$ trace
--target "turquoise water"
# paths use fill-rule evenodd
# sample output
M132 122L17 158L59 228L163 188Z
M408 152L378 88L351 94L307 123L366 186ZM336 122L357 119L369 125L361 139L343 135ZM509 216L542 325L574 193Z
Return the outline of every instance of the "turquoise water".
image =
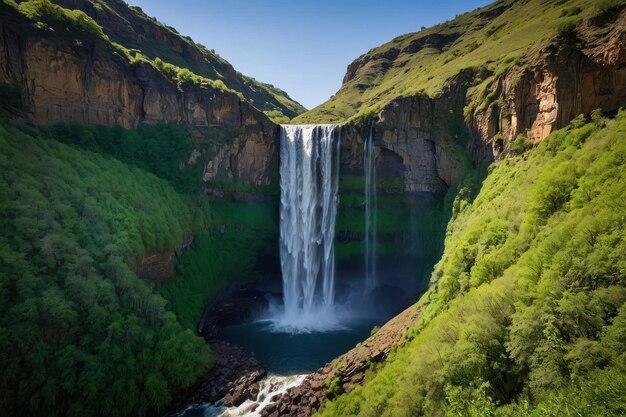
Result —
M225 328L219 338L237 344L243 347L261 362L268 372L279 375L288 375L309 373L318 369L338 356L346 352L364 340L370 335L372 328L381 322L371 319L358 319L345 324L343 329L322 332L302 333L294 334L290 333L273 331L271 322L265 321L260 321L233 326Z

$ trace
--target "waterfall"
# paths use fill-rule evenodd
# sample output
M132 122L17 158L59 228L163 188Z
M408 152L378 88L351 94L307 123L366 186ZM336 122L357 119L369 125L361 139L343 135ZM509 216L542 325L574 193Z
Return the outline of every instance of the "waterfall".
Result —
M365 249L364 253L365 273L365 291L369 292L377 286L376 267L376 251L377 241L376 237L377 223L376 208L377 204L376 199L376 177L375 154L373 131L375 122L372 120L367 138L364 143L364 162L363 160L365 183Z
M280 141L280 186L281 190L280 213L280 256L283 282L284 316L278 325L296 330L307 330L311 324L315 325L325 316L332 316L334 297L335 266L334 249L335 223L337 210L339 171L340 127L335 125L282 125Z

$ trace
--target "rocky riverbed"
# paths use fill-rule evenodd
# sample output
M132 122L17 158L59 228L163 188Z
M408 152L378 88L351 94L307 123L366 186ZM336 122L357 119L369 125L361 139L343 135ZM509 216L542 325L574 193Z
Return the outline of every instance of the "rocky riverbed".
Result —
M317 371L307 376L300 385L289 389L274 402L265 407L259 414L263 417L277 417L281 416L302 417L309 417L322 407L327 398L332 397L333 393L328 390L332 384L336 392L349 392L357 385L364 381L366 371L372 363L377 363L385 360L392 348L402 344L407 330L416 323L421 315L421 309L415 305L410 307L392 319L375 332L372 336L354 348Z

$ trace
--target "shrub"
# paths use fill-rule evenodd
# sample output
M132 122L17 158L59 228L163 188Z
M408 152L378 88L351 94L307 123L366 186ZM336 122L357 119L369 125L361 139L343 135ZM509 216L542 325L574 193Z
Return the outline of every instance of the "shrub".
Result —
M526 135L520 134L513 141L510 146L510 150L513 155L521 155L526 151L532 148L532 144Z
M580 23L580 19L577 17L570 17L559 20L556 26L558 36L565 38L572 38L576 36L577 28Z
M69 10L50 2L50 0L30 0L19 3L18 10L31 19L43 22L61 31L68 29L80 32L86 32L102 39L109 41L109 38L105 35L101 26L89 16L80 10Z
M622 0L600 0L595 4L594 11L594 17L601 17L610 13L625 5L626 1Z

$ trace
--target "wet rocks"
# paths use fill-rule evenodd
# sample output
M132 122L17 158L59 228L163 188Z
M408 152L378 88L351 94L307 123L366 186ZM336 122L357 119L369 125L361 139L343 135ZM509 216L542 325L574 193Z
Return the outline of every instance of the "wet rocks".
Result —
M242 348L231 343L219 340L213 340L210 344L216 356L216 363L213 369L206 375L200 378L188 393L172 407L173 411L182 409L191 404L216 402L223 398L225 406L236 406L248 399L256 400L259 392L259 386L257 382L264 377L266 372L259 361L252 357Z
M304 379L303 383L296 387L290 389L273 404L266 406L261 412L261 417L277 417L281 416L304 417L311 416L321 408L326 399L334 397L338 393L349 392L357 385L363 382L366 371L372 363L384 361L392 348L403 343L406 330L418 321L422 311L416 306L412 306L389 321L368 339L351 350Z
M206 339L209 340L216 336L224 327L247 322L252 318L255 312L261 311L267 308L268 302L264 292L248 287L235 284L220 292L206 307L199 325L198 333Z
M259 393L259 385L255 382L262 378L265 372L260 370L256 370L246 374L234 382L230 384L231 388L230 389L224 398L224 405L228 407L238 406L247 400L256 401Z

